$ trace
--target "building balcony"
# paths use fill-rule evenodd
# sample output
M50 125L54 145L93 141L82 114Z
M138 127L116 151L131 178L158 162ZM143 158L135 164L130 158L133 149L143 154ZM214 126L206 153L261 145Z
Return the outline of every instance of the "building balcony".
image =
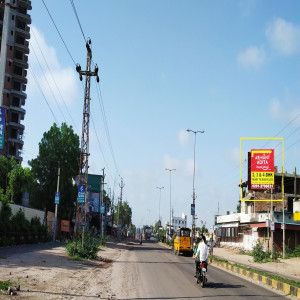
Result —
M26 112L26 110L22 108L15 106L11 105L10 108L11 111L14 111L24 115Z
M25 53L23 54L29 54L29 42L27 41L24 42L24 44L21 44L16 41L15 42L14 47L19 50L23 52Z
M27 24L31 24L31 16L28 14L24 14L20 12L16 11L16 16L20 19L24 20L26 23Z
M15 27L15 32L19 33L18 34L23 36L24 37L26 38L24 39L30 39L29 26L27 26L26 25L25 30L17 27ZM28 32L27 30L28 27Z
M25 128L25 126L23 124L15 122L10 121L7 125L13 127L20 129L21 129L22 132Z
M25 7L29 10L31 10L32 9L31 2L30 0L19 0L19 5L21 5Z
M25 92L16 90L15 89L11 89L11 94L14 95L18 96L20 98L27 98L27 96ZM23 105L26 103L22 104L24 103L21 104Z
M7 143L14 144L12 145L19 149L22 149L24 144L24 141L20 139L16 138L8 137L7 141L9 142Z
M23 83L23 84L27 84L28 82L27 77L26 79L27 73L28 72L22 72L25 73L25 74L21 76L13 73L11 74L12 78L13 78Z

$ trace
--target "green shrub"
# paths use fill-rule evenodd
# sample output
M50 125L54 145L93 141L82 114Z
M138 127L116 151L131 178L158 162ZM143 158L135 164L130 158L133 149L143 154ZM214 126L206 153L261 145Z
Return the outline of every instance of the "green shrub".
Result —
M295 257L299 257L300 255L300 245L297 245L295 249L294 250L294 255Z
M84 240L82 244L82 236L83 232L80 232L77 241L75 240L71 240L67 241L66 249L69 256L76 258L81 257L79 258L93 259L96 257L100 246L104 246L106 243L109 237L103 237L98 234L94 234L89 232L84 232Z
M252 255L254 260L254 262L260 262L264 261L266 257L266 253L263 251L263 247L262 243L258 240L252 251Z

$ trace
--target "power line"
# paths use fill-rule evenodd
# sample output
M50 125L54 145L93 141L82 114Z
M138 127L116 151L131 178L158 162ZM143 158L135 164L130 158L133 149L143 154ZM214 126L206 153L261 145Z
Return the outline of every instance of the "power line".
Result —
M51 87L45 74L43 70L40 62L36 54L33 45L32 47L32 43L30 43L31 49L32 50L35 57L38 63L43 74L49 88L56 103L58 107L61 114L62 114L63 118L65 121L66 123L66 119L58 103L56 96L55 96Z
M43 3L53 23L63 43L66 49L74 64L75 66L76 64L76 63L71 54L61 34L57 26L56 27L56 23L55 23L53 18L44 1L45 0L42 0Z
M100 84L96 84L96 89L99 103L101 110L101 111L103 118L106 135L108 142L110 150L114 163L116 170L119 176L120 176L120 174L117 166L115 157L113 149L108 126L107 121L104 105L102 96L100 86Z
M39 89L43 96L43 97L47 104L57 124L58 124L57 120L47 100L44 94L38 81L32 69L31 68L30 66L29 68L30 72L31 72L36 83Z
M38 41L36 37L33 29L31 28L32 33L35 40L41 53L45 63L47 67L53 81L60 96L69 115L74 126L76 130L77 132L78 130L74 121L70 113L62 95L54 77L52 73L46 60L42 50L41 49Z
M84 33L82 28L81 23L79 19L79 16L78 16L76 8L73 0L70 0L70 2L71 4L75 15L80 28L82 34L85 42L86 42L85 34Z

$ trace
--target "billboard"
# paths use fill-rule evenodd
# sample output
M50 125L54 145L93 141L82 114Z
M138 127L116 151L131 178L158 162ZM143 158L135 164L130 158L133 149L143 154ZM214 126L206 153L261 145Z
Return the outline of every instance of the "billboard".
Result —
M0 149L1 151L4 147L4 140L5 124L5 107L0 107Z
M251 164L250 168L251 176L251 190L260 189L274 189L274 149L251 149L250 164Z

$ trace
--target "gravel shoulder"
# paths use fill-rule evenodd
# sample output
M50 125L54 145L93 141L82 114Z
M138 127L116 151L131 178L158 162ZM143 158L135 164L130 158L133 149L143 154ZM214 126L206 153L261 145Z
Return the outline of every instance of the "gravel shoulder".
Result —
M129 241L119 242L112 240L98 252L97 260L76 261L69 258L63 245L55 246L41 247L27 246L6 248L2 248L0 252L0 281L5 281L9 280L21 286L21 290L17 296L10 297L5 295L0 295L0 299L95 299L110 299L124 284L120 278L126 277L126 266L123 264L115 264L118 259L130 251Z

